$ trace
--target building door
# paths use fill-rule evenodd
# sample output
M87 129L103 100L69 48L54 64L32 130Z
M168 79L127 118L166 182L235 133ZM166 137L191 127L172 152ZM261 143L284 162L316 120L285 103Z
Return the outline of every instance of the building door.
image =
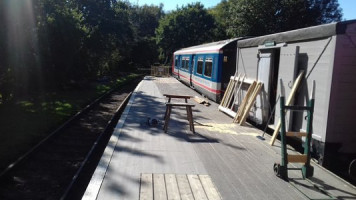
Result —
M257 79L258 81L263 83L263 87L260 93L257 97L256 102L256 122L259 124L266 122L267 118L268 118L270 105L269 104L269 98L268 100L269 95L271 66L271 53L262 53L260 54L259 55L259 59L257 75Z

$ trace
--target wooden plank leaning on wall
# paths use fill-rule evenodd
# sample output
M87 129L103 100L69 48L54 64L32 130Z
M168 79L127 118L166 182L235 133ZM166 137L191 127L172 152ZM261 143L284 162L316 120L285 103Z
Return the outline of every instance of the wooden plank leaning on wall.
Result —
M293 100L297 90L304 75L304 71L301 71L298 76L294 83L288 98L286 102L286 104L288 107L292 103L292 99ZM272 147L274 143L279 133L279 132L281 125L281 121L279 118L279 120L272 136L270 143L270 144Z

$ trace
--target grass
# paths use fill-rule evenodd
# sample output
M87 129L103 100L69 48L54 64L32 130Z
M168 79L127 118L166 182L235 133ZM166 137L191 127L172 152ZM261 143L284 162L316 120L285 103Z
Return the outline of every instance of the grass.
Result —
M113 81L107 81L103 83L98 82L88 84L80 89L70 89L58 91L53 91L30 97L26 97L4 104L0 105L0 171L4 169L50 133L67 120L73 115L79 111L91 102L114 87L118 87L127 82L138 77L138 75L133 74Z

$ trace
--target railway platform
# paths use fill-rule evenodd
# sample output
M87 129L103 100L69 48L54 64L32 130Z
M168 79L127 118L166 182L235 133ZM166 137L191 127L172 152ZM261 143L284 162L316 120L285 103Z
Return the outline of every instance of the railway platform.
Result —
M277 141L273 147L269 145L269 136L263 141L255 137L262 134L262 131L251 126L241 126L231 123L233 119L218 110L218 105L212 101L210 106L201 105L191 99L187 102L194 104L193 113L195 130L195 134L190 130L185 109L175 109L172 113L169 128L166 134L163 130L166 98L162 94L171 94L197 96L197 93L173 78L146 77L135 90L118 123L82 199L126 199L130 200L147 199L213 199L233 200L238 199L348 199L356 199L356 188L327 170L313 162L311 164L314 168L314 176L308 180L303 180L301 171L291 171L289 175L289 182L280 179L273 173L273 164L280 161L280 145ZM288 152L297 154L290 146ZM158 123L149 123L155 118ZM186 182L186 188L181 185ZM212 194L213 198L209 198Z

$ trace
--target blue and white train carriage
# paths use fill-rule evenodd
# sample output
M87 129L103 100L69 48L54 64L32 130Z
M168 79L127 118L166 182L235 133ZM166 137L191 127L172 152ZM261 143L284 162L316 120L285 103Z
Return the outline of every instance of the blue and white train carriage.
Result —
M230 79L230 76L234 74L236 70L236 57L237 39L231 39L185 48L174 52L174 58L172 66L172 74L184 83L192 87L214 101L220 101L227 86Z

